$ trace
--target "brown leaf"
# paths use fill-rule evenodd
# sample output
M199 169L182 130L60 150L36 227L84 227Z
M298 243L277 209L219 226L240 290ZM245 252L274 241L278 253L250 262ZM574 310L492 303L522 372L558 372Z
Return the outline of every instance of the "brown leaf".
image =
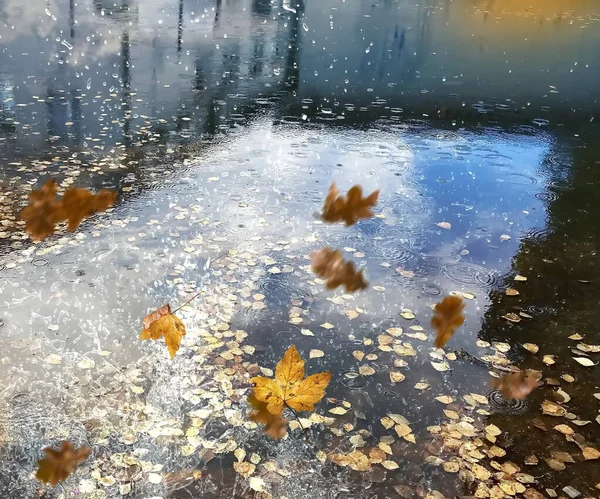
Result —
M275 439L282 439L287 433L286 429L287 419L283 418L279 415L272 415L267 409L267 403L258 400L252 392L248 397L248 402L254 409L248 416L250 420L257 423L266 424L263 429L264 433Z
M582 452L585 459L586 460L595 460L600 459L600 451L592 447L585 447Z
M532 370L519 371L521 372L510 373L499 379L493 378L490 380L490 384L501 392L502 396L507 399L514 399L523 400L536 388L540 386L539 381L539 373Z
M21 213L21 218L26 221L25 230L33 240L40 241L53 234L57 223L68 219L68 228L71 232L76 229L84 218L94 213L103 211L114 204L116 197L116 193L103 189L96 196L86 189L78 188L69 188L62 199L56 199L57 185L54 180L48 180L43 187L30 193L29 198L29 204Z
M38 190L32 191L29 195L29 204L21 211L21 218L26 221L25 229L32 239L36 241L40 241L53 234L57 223L65 219L62 208L62 202L56 199L57 185L54 180L49 180Z
M362 197L362 188L357 185L352 187L348 192L346 198L339 195L339 191L336 187L335 183L332 183L324 203L322 216L321 217L323 221L332 223L344 221L347 226L352 225L362 218L369 218L373 216L371 208L376 205L379 193L379 190L375 191L365 198Z
M109 207L113 205L116 200L116 193L103 189L96 195L85 189L79 188L69 188L65 193L62 200L63 206L63 211L68 222L68 230L73 231L80 225L83 219L97 212L103 212Z
M181 320L171 313L170 305L168 304L154 311L143 319L143 330L140 336L141 340L149 339L156 340L164 336L171 358L173 357L180 347L182 337L186 334L185 326Z
M456 328L462 325L465 321L465 317L462 313L465 305L462 299L456 296L447 296L440 302L436 304L434 310L435 314L431 321L431 325L436 329L436 338L435 343L436 347L440 348L444 346L454 333Z
M322 250L312 252L310 256L312 263L312 268L316 275L327 280L326 289L335 289L341 285L345 286L346 291L351 292L367 288L367 283L364 279L362 270L357 272L353 262L344 262L342 254L339 250L332 250L325 246Z
M348 454L331 454L329 457L331 461L340 466L345 467L347 466L356 471L369 471L371 468L370 459L360 451L356 450Z
M42 482L49 483L53 486L66 479L76 468L78 464L85 461L91 453L91 449L85 447L75 450L71 442L63 441L59 450L48 448L42 450L48 456L38 461L38 469L36 473L36 478Z

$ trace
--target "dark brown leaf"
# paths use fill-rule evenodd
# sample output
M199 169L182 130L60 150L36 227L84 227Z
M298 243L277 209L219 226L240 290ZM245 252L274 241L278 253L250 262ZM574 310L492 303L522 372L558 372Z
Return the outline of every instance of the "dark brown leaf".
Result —
M345 286L346 291L352 292L366 288L367 284L363 276L363 271L356 271L354 263L344 261L342 254L339 250L332 250L325 246L322 250L311 253L312 267L313 271L320 277L327 279L326 285L327 289L335 289L341 285Z
M362 188L357 185L352 187L348 192L346 198L339 195L339 191L333 182L324 203L322 216L321 217L323 221L332 223L344 221L347 226L352 225L360 219L373 217L371 208L376 205L379 193L379 190L375 191L365 198L362 197Z
M453 335L456 328L462 325L465 321L465 317L462 313L465 305L462 299L456 296L447 296L441 302L436 304L434 310L435 314L431 321L431 325L436 331L436 335L435 346L439 348L443 347Z
M53 486L66 479L76 468L78 464L85 461L91 453L91 449L85 447L75 450L71 442L65 441L61 443L61 450L56 450L48 447L42 450L48 456L38 461L38 469L36 473L36 478L43 482L49 483Z
M113 205L116 200L116 193L103 189L96 195L85 189L81 188L70 188L65 193L62 200L64 212L68 221L68 230L73 231L80 225L83 219L97 212L103 212L109 207Z
M25 229L32 239L39 242L54 233L56 223L65 219L62 207L62 202L56 199L57 185L54 180L49 180L38 190L32 191L29 195L29 204L21 211L21 218L26 221Z

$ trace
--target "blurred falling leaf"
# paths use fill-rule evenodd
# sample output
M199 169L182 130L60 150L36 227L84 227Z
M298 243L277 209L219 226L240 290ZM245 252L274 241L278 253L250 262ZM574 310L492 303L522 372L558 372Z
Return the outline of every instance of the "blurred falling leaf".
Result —
M344 221L347 226L355 224L360 219L373 217L371 208L376 205L379 193L379 190L375 191L365 198L363 198L361 187L357 185L352 187L348 192L346 198L339 195L339 191L333 182L324 203L321 220L332 223Z
M435 305L434 310L435 314L431 321L431 325L436 329L436 335L435 346L439 348L443 347L453 335L456 328L462 325L465 321L465 317L462 313L465 305L462 299L456 296L447 296L440 302Z
M316 275L326 279L326 289L335 289L341 285L345 286L346 292L352 292L366 288L367 284L363 276L363 271L356 271L354 263L344 261L342 254L339 250L332 250L327 247L325 247L319 251L315 251L311 253L310 257L312 261L312 268Z
M26 221L25 229L34 241L40 241L53 234L55 230L55 224L68 219L68 230L73 231L79 226L83 219L97 212L101 212L113 205L116 199L116 193L103 189L96 195L85 189L79 188L69 188L61 199L56 199L57 185L54 180L48 180L40 189L32 191L29 196L29 204L21 211L21 218Z
M490 380L490 384L501 392L504 398L509 399L515 399L522 400L526 398L533 390L539 386L539 381L540 377L538 372L531 370L527 370L508 374L499 379L493 378Z
M49 483L53 486L66 479L76 468L78 464L84 462L90 455L91 449L85 447L75 450L71 442L63 441L59 450L48 448L42 450L48 456L38 461L38 469L36 473L36 478L42 482Z
M164 336L171 357L172 359L180 347L182 337L186 334L186 330L182 321L177 317L171 313L170 305L167 304L143 318L143 330L140 336L141 340L149 339L156 340Z
M280 415L285 405L297 411L314 411L314 405L325 395L325 390L331 378L331 372L317 373L304 379L304 362L293 344L285 353L283 357L277 365L274 379L263 377L254 377L249 380L254 386L253 392L257 400L267 403L267 410L274 415Z
M258 400L252 392L248 397L248 401L254 410L248 416L250 420L258 423L265 424L263 432L275 439L281 439L287 434L286 429L287 419L283 418L279 415L271 414L267 409L267 403Z

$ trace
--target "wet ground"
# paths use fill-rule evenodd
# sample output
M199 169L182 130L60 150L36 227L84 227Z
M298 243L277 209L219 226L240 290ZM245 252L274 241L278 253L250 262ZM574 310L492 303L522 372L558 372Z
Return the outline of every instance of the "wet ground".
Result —
M513 496L552 496L598 496L597 461L584 461L581 448L600 448L600 379L597 366L585 367L573 358L600 359L587 345L599 345L598 195L600 156L595 119L600 88L600 3L588 1L534 1L244 2L32 2L0 1L0 332L4 340L0 360L0 497L251 497L269 493L274 497ZM302 415L306 432L293 425L286 440L270 441L247 417L248 378L261 369L271 369L292 343L307 360L307 372L333 371L333 379L315 416ZM64 188L72 185L119 191L116 207L83 223L74 234L63 232L37 245L30 241L17 217L31 191L52 177ZM356 184L381 193L375 217L350 227L322 224L317 215L332 181L344 191ZM370 288L354 294L327 291L311 270L307 254L326 245L338 249L364 269ZM73 476L56 489L43 489L32 475L43 448L65 439L92 447L93 455ZM138 341L142 316L168 302L176 306L203 288L203 295L181 311L189 334L172 362L162 342ZM432 348L431 306L453 291L465 296L467 321L443 351ZM490 373L503 374L512 366L542 370L544 385L523 402L507 401L489 386ZM367 453L379 444L396 465L373 462L370 471L355 471L331 463L331 455L357 450ZM236 460L252 462L266 492L232 468ZM409 421L415 443L399 436L382 418ZM541 414L545 399L559 404L560 417ZM570 454L562 472L552 468L556 451ZM562 423L573 429L568 436L552 428ZM406 379L393 384L389 375L399 371ZM522 347L529 342L540 347L535 355ZM378 347L394 341L393 353ZM519 323L502 318L516 313ZM312 349L324 355L308 359Z

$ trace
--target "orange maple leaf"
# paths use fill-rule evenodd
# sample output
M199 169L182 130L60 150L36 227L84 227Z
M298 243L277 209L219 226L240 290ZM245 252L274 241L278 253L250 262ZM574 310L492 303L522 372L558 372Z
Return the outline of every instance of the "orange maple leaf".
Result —
M373 217L371 208L376 205L379 193L379 190L375 191L365 198L362 197L362 188L357 185L352 187L348 192L346 198L339 196L339 191L333 182L324 203L321 220L332 223L344 221L347 226L352 225L360 219Z
M499 390L504 398L509 399L514 399L523 400L536 388L540 386L540 381L541 373L533 370L526 370L508 374L498 379L496 378L491 378L490 381L491 386Z
M91 448L85 447L75 450L71 442L63 440L60 451L49 447L42 450L48 456L38 461L38 469L36 473L36 478L42 482L49 483L53 486L66 479L76 468L78 464L84 462L89 456L91 452Z
M102 212L114 204L116 200L116 193L103 189L96 195L85 189L81 188L69 188L65 193L62 200L65 217L68 221L68 230L73 231L80 225L83 219L97 212Z
M341 285L345 286L346 291L351 292L367 288L368 283L364 280L363 271L356 271L354 263L344 261L342 254L339 250L332 250L327 247L325 247L319 251L312 252L310 256L312 263L312 268L317 276L327 279L326 286L327 289L335 289Z
M321 400L325 393L326 388L331 378L331 372L323 372L312 375L304 379L304 362L293 344L285 353L283 357L276 366L275 379L263 377L254 377L249 380L254 384L253 393L257 400L266 403L266 408L271 415L279 415L285 407L300 411L313 411L316 403Z
M29 196L29 204L21 211L21 218L26 221L25 229L34 241L40 241L53 234L55 230L55 224L68 219L68 230L73 231L79 226L83 219L97 212L101 212L113 205L116 199L116 193L103 189L96 195L85 189L79 188L68 188L62 199L56 198L57 190L57 183L53 180L49 180L38 190L32 191Z
M436 329L436 335L435 346L439 348L443 347L453 335L456 328L462 325L465 321L465 317L462 313L465 306L462 299L456 296L447 296L440 302L436 304L434 309L435 314L431 321L431 325Z
M167 304L162 307L145 316L143 320L143 330L140 336L141 340L149 339L156 340L164 336L171 357L172 359L180 347L182 337L186 334L185 326L181 320L171 313L170 305Z
M54 233L56 223L64 220L64 216L62 208L62 202L56 199L57 185L54 180L49 180L38 190L32 191L29 195L29 204L21 211L21 218L26 221L25 229L34 241L40 241Z
M254 409L248 416L250 420L258 423L265 424L263 432L275 439L282 439L287 433L286 429L287 419L283 418L279 415L272 415L267 409L267 403L258 400L252 392L248 397L248 402Z

